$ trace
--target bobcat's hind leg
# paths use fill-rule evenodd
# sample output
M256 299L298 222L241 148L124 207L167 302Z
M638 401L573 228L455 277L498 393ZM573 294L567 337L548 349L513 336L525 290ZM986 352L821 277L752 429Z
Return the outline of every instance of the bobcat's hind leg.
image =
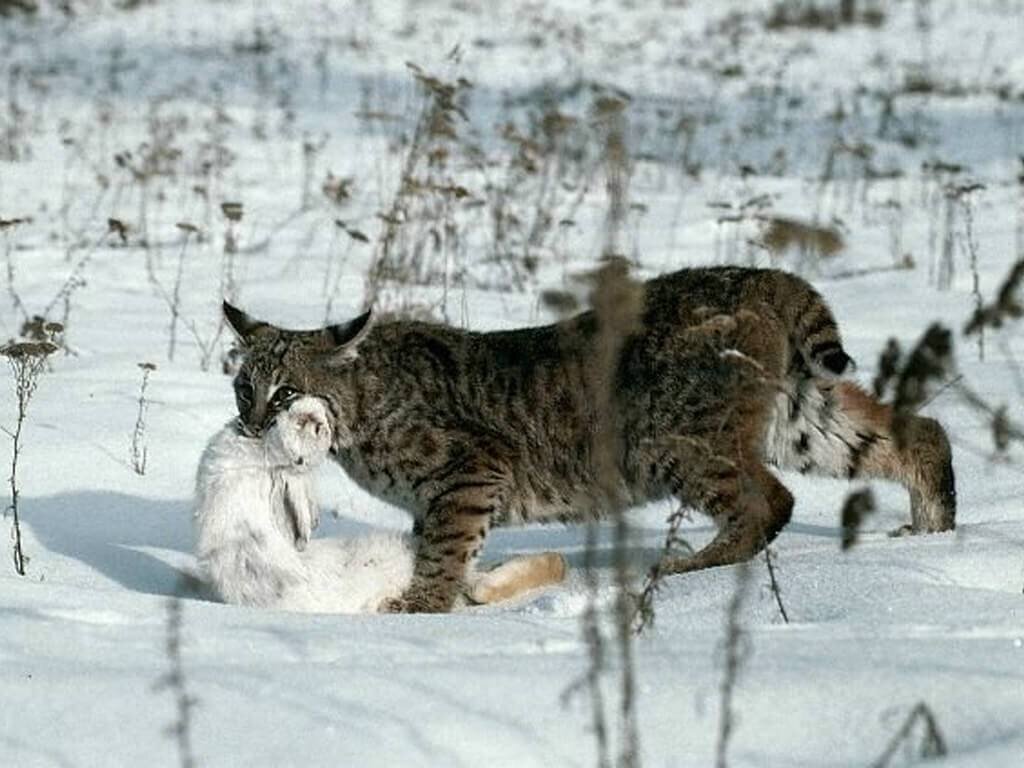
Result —
M738 468L731 474L720 473L714 482L704 481L705 489L701 500L707 512L715 519L719 529L714 539L694 555L687 557L668 555L663 560L661 566L664 573L679 573L738 563L752 558L773 540L790 519L794 501L788 489L765 467L760 463Z
M856 463L851 462L847 473L849 477L877 477L898 481L908 489L911 505L911 525L900 528L897 533L929 533L955 529L956 495L951 448L946 432L936 420L910 413L895 418L891 407L883 405L851 382L835 386L835 397L843 414L863 427L867 427L876 438L863 445Z
M757 305L758 312L742 310L724 318L716 356L729 362L731 374L722 380L721 423L704 425L704 439L687 448L686 441L679 442L677 451L669 459L665 479L684 503L693 502L713 517L719 529L714 539L691 557L666 556L661 565L664 572L684 572L742 562L759 553L790 520L794 497L763 463L764 434L776 394L784 387L784 375L790 354L788 339L770 306ZM713 318L705 326L723 319Z
M767 447L770 460L782 468L846 478L877 478L898 482L908 490L911 504L911 525L900 528L896 533L927 533L951 530L955 527L956 495L950 443L942 426L933 419L912 414L895 418L891 407L882 403L852 382L835 383L805 378L798 383L797 395L793 401L781 404L776 413Z
M559 553L548 552L539 554L515 557L489 570L475 574L471 581L467 595L472 602L480 604L488 604L517 597L531 590L559 583L564 580L567 568L565 559Z

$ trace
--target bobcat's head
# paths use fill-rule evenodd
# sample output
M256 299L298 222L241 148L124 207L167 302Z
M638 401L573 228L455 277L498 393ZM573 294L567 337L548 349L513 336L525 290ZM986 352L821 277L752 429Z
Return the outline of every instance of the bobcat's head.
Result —
M224 301L223 309L226 320L238 337L244 360L233 382L240 427L247 435L258 436L272 424L278 414L301 396L307 394L325 397L330 400L325 378L334 369L355 357L358 344L364 339L371 326L371 312L367 312L347 323L306 331L285 330L255 319Z

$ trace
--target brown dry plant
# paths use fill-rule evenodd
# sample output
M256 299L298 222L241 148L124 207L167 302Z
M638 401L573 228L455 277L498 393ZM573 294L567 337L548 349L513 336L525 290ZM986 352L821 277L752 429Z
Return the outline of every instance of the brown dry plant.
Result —
M0 348L0 355L6 357L14 375L15 392L17 405L16 425L13 431L2 429L12 440L12 455L9 482L11 500L8 509L12 516L13 559L16 573L24 577L29 558L24 554L20 521L18 474L19 461L23 448L23 430L28 412L28 407L45 367L47 358L58 350L58 346L50 341L32 341L28 342L12 342ZM58 334L62 328L54 323L53 332Z

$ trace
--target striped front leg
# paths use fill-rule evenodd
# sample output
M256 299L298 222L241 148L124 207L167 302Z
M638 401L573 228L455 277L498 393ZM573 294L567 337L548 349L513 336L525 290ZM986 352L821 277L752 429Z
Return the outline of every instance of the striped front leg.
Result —
M430 499L423 521L423 531L417 548L412 584L401 597L386 602L381 608L388 612L448 612L459 595L465 589L466 575L479 556L493 516L503 508L509 495L508 473L491 461L476 462L447 477Z

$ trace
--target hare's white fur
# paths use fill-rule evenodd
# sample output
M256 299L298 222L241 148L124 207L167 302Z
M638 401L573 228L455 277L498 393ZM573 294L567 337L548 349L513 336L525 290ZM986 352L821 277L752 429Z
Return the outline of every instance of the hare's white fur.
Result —
M280 414L261 439L240 435L233 420L212 437L202 456L197 475L195 520L197 557L204 577L224 602L294 611L337 613L374 612L383 599L399 596L411 582L413 563L412 545L408 536L379 534L347 539L336 538L310 539L319 518L312 471L326 456L333 438L325 405L318 398L302 397Z

